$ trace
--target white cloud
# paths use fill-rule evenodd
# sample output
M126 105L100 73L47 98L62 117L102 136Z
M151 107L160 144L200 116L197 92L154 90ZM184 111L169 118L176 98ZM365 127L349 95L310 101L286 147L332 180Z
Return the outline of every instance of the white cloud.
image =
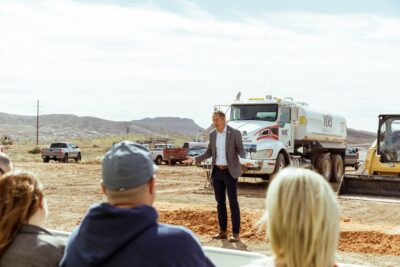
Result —
M178 14L147 6L123 6L64 1L0 1L0 90L2 99L13 99L0 104L0 112L33 114L36 99L41 99L44 113L75 113L79 115L90 115L119 120L138 119L147 116L177 116L194 118L201 126L206 127L214 104L228 104L240 89L245 97L267 95L290 96L309 103L311 107L347 116L349 127L375 130L378 113L400 113L397 102L400 97L400 76L396 74L400 68L400 19L395 17L382 17L365 14L339 14L333 15L310 13L266 13L261 17L245 17L240 21L230 21L219 19L187 1L183 1L185 14Z

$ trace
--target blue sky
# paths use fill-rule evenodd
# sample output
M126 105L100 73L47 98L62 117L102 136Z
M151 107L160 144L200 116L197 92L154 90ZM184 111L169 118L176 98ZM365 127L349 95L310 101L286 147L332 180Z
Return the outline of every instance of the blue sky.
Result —
M345 116L349 127L375 131L378 113L400 113L398 102L400 98L400 11L396 1L206 1L134 1L16 0L1 0L0 5L0 90L2 99L19 99L0 103L0 112L34 115L36 99L41 100L43 113L70 113L82 116L93 116L115 120L127 120L161 116L192 117L202 128L210 125L210 114L215 104L229 104L240 90L244 97L258 97L270 94L280 97L290 96L297 100L309 103L310 108Z

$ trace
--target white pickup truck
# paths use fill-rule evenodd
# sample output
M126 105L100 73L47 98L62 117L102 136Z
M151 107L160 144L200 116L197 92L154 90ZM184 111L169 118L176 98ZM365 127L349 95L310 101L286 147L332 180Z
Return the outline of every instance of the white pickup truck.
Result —
M43 148L41 152L41 156L43 160L44 163L48 163L51 160L57 161L61 161L65 163L68 163L70 159L75 159L76 163L77 162L81 161L82 158L81 151L78 146L74 145L73 143L67 142L60 142L58 143L52 143L49 148Z
M164 161L165 163L164 150L164 149L168 149L175 148L175 145L167 143L159 143L161 144L156 144L155 143L154 148L151 149L152 157L153 161L158 165L161 165Z

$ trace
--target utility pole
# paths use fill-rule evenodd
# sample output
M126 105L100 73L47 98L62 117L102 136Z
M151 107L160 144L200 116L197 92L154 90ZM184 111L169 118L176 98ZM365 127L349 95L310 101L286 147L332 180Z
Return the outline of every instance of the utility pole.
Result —
M127 135L126 139L128 140L130 132L131 124L132 122L125 121L124 124L125 124L126 132L126 137Z
M37 100L37 116L36 131L36 144L38 147L39 143L39 100Z

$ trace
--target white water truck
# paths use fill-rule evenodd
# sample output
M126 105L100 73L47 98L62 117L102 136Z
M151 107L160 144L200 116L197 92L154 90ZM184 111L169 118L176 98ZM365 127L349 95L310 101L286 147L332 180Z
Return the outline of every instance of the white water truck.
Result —
M340 182L343 175L347 136L347 127L345 118L337 115L309 110L307 103L296 102L291 98L280 98L269 96L258 98L252 98L241 101L239 92L236 99L229 105L227 110L223 110L222 106L216 106L215 109L225 111L228 118L228 125L238 130L242 133L243 142L246 152L246 159L241 159L243 176L258 177L266 180L283 168L289 165L296 166L302 166L307 165L320 173L329 181Z

